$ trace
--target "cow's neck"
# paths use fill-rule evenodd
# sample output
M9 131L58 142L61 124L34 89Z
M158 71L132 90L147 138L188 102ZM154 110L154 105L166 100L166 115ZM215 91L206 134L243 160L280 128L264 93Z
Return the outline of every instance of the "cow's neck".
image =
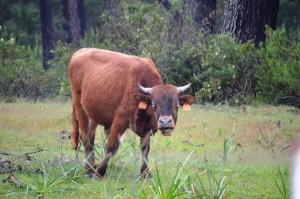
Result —
M157 127L154 116L155 115L151 114L151 111L146 109L147 110L141 109L137 109L135 112L135 114L133 122L131 125L131 129L138 135L141 137L143 137L152 130L155 133L157 131Z

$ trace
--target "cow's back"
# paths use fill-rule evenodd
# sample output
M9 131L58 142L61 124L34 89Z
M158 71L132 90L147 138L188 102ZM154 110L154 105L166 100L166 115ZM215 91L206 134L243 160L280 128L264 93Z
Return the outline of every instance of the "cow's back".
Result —
M135 104L134 94L139 92L137 84L139 83L150 87L163 83L160 76L151 60L109 51L89 48L85 48L76 52L71 59L69 67L69 75L70 77L73 100L77 100L88 116L96 122L105 126L110 126L116 114L124 114L127 112L127 117L133 113Z

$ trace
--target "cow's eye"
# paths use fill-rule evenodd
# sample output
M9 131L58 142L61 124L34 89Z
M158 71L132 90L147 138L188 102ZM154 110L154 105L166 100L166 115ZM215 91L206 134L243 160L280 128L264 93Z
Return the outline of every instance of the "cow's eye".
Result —
M157 109L157 105L153 104L152 105L153 109L156 110Z
M176 107L177 110L180 106L180 104L177 104Z

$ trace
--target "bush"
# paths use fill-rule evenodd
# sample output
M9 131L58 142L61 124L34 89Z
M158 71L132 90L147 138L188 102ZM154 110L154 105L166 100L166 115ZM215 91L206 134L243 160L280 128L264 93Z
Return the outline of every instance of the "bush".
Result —
M60 41L58 41L56 45L56 48L54 52L55 56L55 58L54 59L50 61L51 65L49 72L51 76L56 78L57 83L58 93L61 96L66 97L70 97L71 95L70 80L69 82L68 68L69 62L72 55L72 51L70 47L71 46L66 45Z
M188 53L197 49L192 44L202 44L198 41L203 38L200 34L195 34L195 30L191 22L191 18L187 15L187 11L183 6L182 10L174 10L168 11L160 4L143 5L139 7L120 4L116 9L116 15L113 16L106 13L102 15L103 24L102 31L96 30L92 30L89 34L94 38L95 33L100 34L99 36L102 45L98 45L100 47L125 53L152 58L155 63L162 77L166 83L181 84L187 84L190 80L190 68L185 68L186 65L181 65L185 63L189 64L191 68L197 69L190 64L196 64L194 59L193 61ZM95 39L93 42L84 42L87 43L94 43ZM191 60L194 63L187 63ZM190 60L185 61L182 59L188 59Z
M259 51L261 59L259 67L258 77L259 79L257 88L258 92L258 98L267 103L276 104L288 104L300 107L300 62L300 42L296 43L292 42L287 38L286 34L285 29L281 29L277 31L274 31L267 27L266 35L267 33L267 39L264 48L262 45Z
M179 85L183 85L190 82L193 83L191 93L196 95L199 102L212 102L229 101L245 103L252 99L257 81L255 76L257 64L259 59L254 45L250 42L243 44L235 44L233 39L228 35L203 35L202 33L196 32L194 27L185 7L183 6L179 11L177 6L175 10L167 11L159 4L152 5L144 5L140 8L129 6L120 5L116 9L116 15L112 16L106 13L102 16L104 26L101 31L95 30L90 31L88 38L95 38L95 32L102 42L99 47L136 55L149 57L153 59L165 82ZM95 40L93 40L85 43L95 43Z
M186 7L179 3L168 11L160 4L136 4L126 5L121 2L113 8L113 15L105 11L101 17L101 29L93 28L88 31L83 42L83 46L107 49L149 58L153 60L165 83L170 83L176 85L184 85L188 83L193 83L189 93L195 95L198 102L227 103L233 105L248 104L255 100L273 104L289 104L300 107L300 86L299 82L300 72L300 44L288 40L284 29L273 31L267 27L267 41L256 49L251 41L244 43L235 43L230 35L222 34L207 35L196 31L193 25L192 20ZM0 72L0 79L2 83L0 87L0 96L5 97L23 97L31 99L45 98L59 96L70 97L70 89L68 73L68 65L72 51L68 45L58 42L55 51L55 58L51 62L51 67L49 71L43 71L42 66L40 47L34 49L16 45L12 36L0 29L0 61L2 65Z
M197 97L204 100L215 102L228 101L234 103L246 103L254 94L256 83L257 81L255 76L257 64L259 59L257 55L256 50L253 43L249 42L241 44L236 44L232 38L228 35L216 35L211 38L210 43L207 48L203 62L203 72L198 76L203 83L202 89L197 92Z
M5 28L1 27L0 32L0 79L1 83L0 88L0 95L4 100L11 101L18 97L25 98L31 100L36 100L41 98L52 97L57 95L57 84L56 77L49 74L44 71L42 67L41 54L37 47L34 49L28 47L20 46L16 45L15 38L6 31Z

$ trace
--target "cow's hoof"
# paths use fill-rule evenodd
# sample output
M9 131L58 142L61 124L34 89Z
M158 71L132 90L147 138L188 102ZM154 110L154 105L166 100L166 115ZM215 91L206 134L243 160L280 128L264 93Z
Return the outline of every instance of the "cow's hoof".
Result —
M84 175L86 178L89 178L93 180L94 181L100 180L104 178L102 177L101 177L93 172L89 172Z
M92 177L93 182L94 181L98 181L103 179L104 178L94 173Z
M83 175L88 178L92 178L94 174L94 173L93 169L90 169Z
M104 175L100 175L97 173L96 172L93 176L93 178L102 180L104 177Z
M84 174L84 177L89 178L93 178L93 175L95 174L91 173L88 173Z
M101 169L100 167L100 169L98 168L96 172L95 173L95 174L99 179L103 179L106 172L106 167L105 169Z

